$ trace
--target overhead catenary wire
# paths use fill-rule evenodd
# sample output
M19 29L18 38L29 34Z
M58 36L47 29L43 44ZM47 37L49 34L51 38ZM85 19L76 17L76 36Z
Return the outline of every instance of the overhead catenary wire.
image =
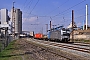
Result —
M55 17L60 17L61 15L65 15L69 14L69 16L71 12L69 11L63 14L61 14ZM85 9L86 8L83 8L76 10L75 13L77 12L81 12L80 11Z
M87 0L84 0L75 5L65 10L64 11L53 16L54 17L58 16L58 15L63 13L71 9L72 8L73 8L82 3L86 1Z
M24 9L25 5L27 1L28 0L25 0L24 4L22 5L22 9Z
M30 12L31 13L28 13L27 19L29 16L35 8L39 1L40 0L38 0L33 8Z
M64 22L63 23L67 22L67 21L71 20L71 17L68 18L68 19L63 16L62 19L63 17ZM81 18L87 16L85 15L80 15L80 16L73 18L76 19ZM37 16L40 17L44 17L51 18L51 16L42 16L34 15L34 16L30 16L32 17L36 16L37 18ZM75 12L81 11L79 10L84 10L84 8L80 8L82 9L79 9ZM69 11L68 13L70 13ZM65 12L65 14L66 14L66 13Z
M68 10L82 3L87 0L84 0L81 2L64 11L64 12L61 13L63 13L69 10ZM64 15L60 13L52 18L56 17L56 16ZM84 16L75 17L75 20L76 18L80 18ZM66 22L66 20L68 21L67 19L64 20L64 22ZM69 11L68 13L70 13ZM66 13L65 13L66 14ZM59 14L60 14L60 15ZM84 15L85 16L85 15ZM71 18L71 17L70 17ZM70 19L69 19L70 20Z
M39 1L40 0L38 0L33 8L30 12L29 14L33 13L32 12L35 8Z
M31 7L33 0L31 0L29 3L28 10L25 12L23 13L28 13L28 12Z
M80 15L82 16L75 17L75 19L87 16L85 15ZM89 13L88 15L90 15Z
M24 9L29 5L32 0L28 1L30 2L28 3L27 4L28 0L26 0L23 6L22 5L23 8L21 9Z
M30 6L30 3L34 0L30 0L26 6L25 5L24 9L28 7L29 4Z
M69 8L63 12L62 13L63 13L71 9L72 8L73 8L78 5L84 2L85 1L87 0L83 0L83 1ZM31 12L30 10L30 13L27 14L31 15L41 17L50 17L55 18L52 16L43 16L45 15L41 16L32 14L33 8ZM56 16L59 16L61 15L61 12L59 15ZM70 13L69 11L68 13ZM65 20L67 20L66 18ZM64 14L62 14L62 15L63 15ZM64 18L65 18L65 17L64 16ZM76 18L76 17L75 16L75 18Z
M71 7L60 13L54 16L45 16L47 15L41 16L33 14L31 14L31 12L27 14L30 14L34 16L43 17L52 17L53 18L57 16L63 15L65 15L61 13L63 13L68 14L66 13L71 13L69 12L65 13L67 11L71 9L72 8L73 8L78 5L84 2L85 1L87 0L84 0L75 5ZM69 0L65 1L67 2Z
M27 13L30 8L32 4L32 2L33 0L30 0L29 3L26 4L23 9L24 9L24 12L23 13ZM25 12L25 9L27 8L26 12ZM27 7L28 7L28 8Z
M56 8L54 9L49 13L47 14L49 14L55 11L61 7L62 6L66 4L69 0L66 0L66 1Z
M76 9L75 13L78 12L79 12L85 9L86 8L82 8L77 10ZM79 18L83 16L84 16L86 15L82 15L77 17L76 17L73 19ZM69 13L71 12L67 12L66 14L65 12L65 15ZM63 13L63 15L64 15L64 14ZM59 16L60 16L60 15L59 14ZM70 18L71 18L71 17L70 16Z
M38 17L36 16L41 17L48 17L46 18L50 17L49 18L54 16L50 16L42 15L36 15L31 13L32 16L29 17L36 17L34 16ZM69 12L71 11L67 12L64 14L59 15L56 17L61 17L61 15L66 15L69 14L69 16L71 12ZM76 9L75 13L85 9L86 8L82 8L77 10ZM28 14L30 13L24 12ZM64 17L65 16L63 16L63 17Z
M86 15L81 15L79 16L74 18L75 20L81 18L85 18ZM63 25L66 21L67 22L71 20L71 17L67 19L66 20L63 16L64 21L62 23ZM89 13L88 16L90 15Z
M66 22L71 20L71 17L67 18L66 19L64 15L62 18L63 20L62 24L64 24ZM80 18L85 17L85 15L81 15L79 16L74 18L75 20ZM51 19L52 21L52 17L50 16L38 16L39 17L46 17ZM80 11L80 9L77 11L76 12ZM35 17L35 16L31 16L31 17ZM82 8L81 7L81 9L82 9ZM36 16L37 17L37 14Z
M52 11L52 12L57 9L59 8L69 1L70 0L65 1L63 4L62 4ZM26 13L30 15L30 14L34 16L37 16L39 15L31 14L31 11L30 13L24 12ZM39 16L40 17L51 17L53 16L49 16L43 15L45 16ZM38 1L39 1L40 0L38 0ZM32 8L32 10L33 10L33 9Z

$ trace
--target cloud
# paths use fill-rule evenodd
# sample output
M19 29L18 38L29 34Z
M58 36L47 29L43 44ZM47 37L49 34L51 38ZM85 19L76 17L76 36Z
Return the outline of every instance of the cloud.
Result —
M38 29L39 27L40 29L39 23L37 19L37 17L31 17L29 18L23 18L22 21L23 30L31 31L35 31L35 29L37 29L36 32Z
M28 20L32 22L33 21L37 20L37 17L32 17Z
M24 18L22 19L24 23L25 22L35 22L37 19L37 17L32 17L28 18Z
M83 23L79 22L77 24L78 28L80 26L82 26L82 24Z

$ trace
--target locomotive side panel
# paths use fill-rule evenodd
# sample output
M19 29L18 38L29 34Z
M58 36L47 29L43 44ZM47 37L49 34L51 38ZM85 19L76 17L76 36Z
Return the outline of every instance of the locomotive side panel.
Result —
M69 34L70 30L63 28L64 29L54 30L50 31L49 34L49 38L50 40L59 41L66 42L70 41L70 32Z
M61 32L59 31L52 31L50 34L50 39L55 40L60 40L61 42Z

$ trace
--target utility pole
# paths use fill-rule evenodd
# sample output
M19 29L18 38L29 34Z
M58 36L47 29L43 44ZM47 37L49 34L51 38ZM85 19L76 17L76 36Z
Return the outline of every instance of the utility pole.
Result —
M51 24L52 18L50 16L51 21L50 22L50 31L52 27L52 22Z
M43 26L42 29L41 33L43 34Z
M46 24L46 34L47 36L48 28L48 24Z
M86 3L86 31L88 28L88 5Z
M74 31L73 33L74 29L74 10L72 10L72 42L74 42Z

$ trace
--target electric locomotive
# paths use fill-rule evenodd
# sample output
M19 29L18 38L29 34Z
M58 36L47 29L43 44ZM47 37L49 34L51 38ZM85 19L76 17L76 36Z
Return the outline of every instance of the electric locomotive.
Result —
M48 38L50 40L57 41L66 42L70 41L70 30L69 29L57 27L57 28L52 29L49 31Z

